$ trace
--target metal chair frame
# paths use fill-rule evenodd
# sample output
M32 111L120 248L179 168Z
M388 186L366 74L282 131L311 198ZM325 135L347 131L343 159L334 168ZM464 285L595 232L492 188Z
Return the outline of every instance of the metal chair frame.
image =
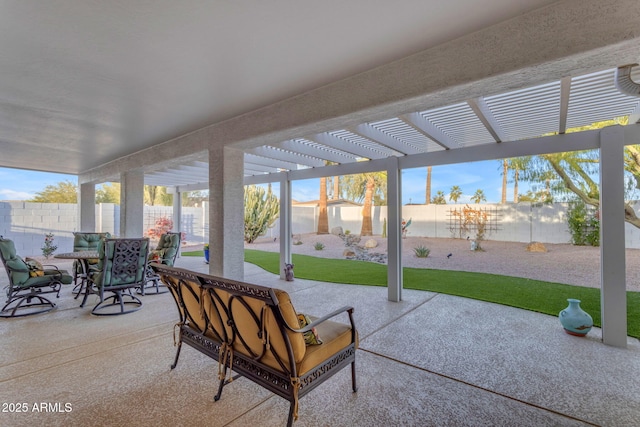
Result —
M4 254L0 249L0 258L1 258L9 279L9 284L6 288L7 301L0 311L0 317L21 317L43 313L53 310L57 306L54 302L42 295L53 293L58 299L62 284L62 276L67 272L59 270L56 266L50 265L43 265L43 267L51 267L45 271L45 276L30 278L21 286L15 283L13 279L13 273L28 273L31 271L27 268L15 268L8 264ZM11 242L15 250L15 246L12 240L4 238L0 235L0 241L5 242ZM16 258L21 258L16 254Z
M139 310L142 306L142 301L130 291L146 284L149 238L118 238L116 239L105 239L103 245L99 251L101 256L98 270L89 274L88 283L99 296L100 300L92 310L92 314L104 316L125 314ZM112 312L105 310L111 307L119 307L119 311ZM106 293L113 293L109 297ZM132 307L127 309L128 305Z

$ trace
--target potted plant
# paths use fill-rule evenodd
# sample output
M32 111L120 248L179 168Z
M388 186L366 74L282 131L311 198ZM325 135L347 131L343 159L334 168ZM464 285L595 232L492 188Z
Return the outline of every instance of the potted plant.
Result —
M204 247L204 253L205 261L208 265L209 261L209 244L205 244Z

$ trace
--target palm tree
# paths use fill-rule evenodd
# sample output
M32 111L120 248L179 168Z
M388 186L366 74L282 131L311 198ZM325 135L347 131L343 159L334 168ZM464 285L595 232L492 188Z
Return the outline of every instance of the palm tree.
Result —
M317 234L328 234L329 232L328 220L327 203L327 178L323 176L320 180L320 187L319 210L319 216L318 221Z
M431 184L432 170L432 166L428 166L427 169L426 185L425 204L428 204L427 205L431 203Z
M436 193L436 194L432 201L435 204L446 204L446 200L444 192L442 190L438 190Z
M373 234L372 229L372 223L371 210L375 196L378 204L386 203L386 172L372 172L367 173L343 176L343 188L348 198L358 202L363 201L363 219L360 236L370 236Z
M502 204L506 204L507 200L507 190L508 168L508 160L503 158L502 163L502 169L503 167L502 176L502 193L501 202Z
M486 197L483 190L482 189L478 189L471 198L471 201L476 204L478 204L482 202L486 202Z
M462 191L459 186L455 185L451 188L449 196L449 200L455 202L453 203L457 203L457 202L462 195Z

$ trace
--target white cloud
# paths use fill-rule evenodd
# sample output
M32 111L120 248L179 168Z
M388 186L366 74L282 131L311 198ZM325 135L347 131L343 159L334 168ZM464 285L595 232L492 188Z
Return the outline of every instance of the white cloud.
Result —
M16 191L9 189L0 189L0 199L5 200L23 200L30 199L34 196L32 194L25 192Z

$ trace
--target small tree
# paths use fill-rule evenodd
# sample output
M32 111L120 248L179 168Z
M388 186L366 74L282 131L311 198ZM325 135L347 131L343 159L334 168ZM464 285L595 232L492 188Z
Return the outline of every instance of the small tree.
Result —
M154 228L151 228L145 233L147 238L148 237L152 240L159 240L162 235L172 230L173 226L173 220L167 217L163 216L155 220L155 224Z
M57 246L53 244L54 238L54 234L52 233L47 233L46 235L45 233L45 238L43 247L41 248L43 256L47 259L57 250Z
M279 199L272 193L270 184L267 191L261 187L252 185L245 187L244 193L244 238L247 243L252 243L260 236L266 233L268 228L272 227L279 215Z

